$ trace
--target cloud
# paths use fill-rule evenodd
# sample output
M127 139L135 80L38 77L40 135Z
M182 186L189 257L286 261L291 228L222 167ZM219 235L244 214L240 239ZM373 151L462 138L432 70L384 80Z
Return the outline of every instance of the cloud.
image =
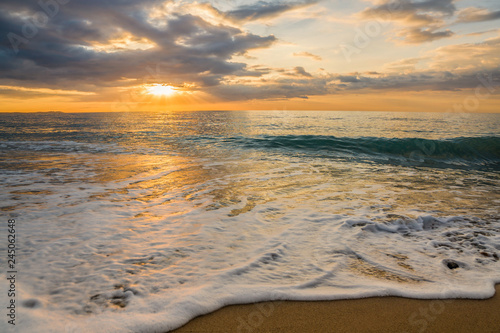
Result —
M470 43L444 46L432 51L433 59L429 66L431 68L435 70L458 71L488 72L498 70L500 67L500 37L496 37L494 38L488 39L480 43Z
M466 36L481 36L481 35L495 32L499 32L500 30L500 29L490 29L490 30L475 32L466 34Z
M340 75L336 77L340 82L345 83L352 83L359 82L361 81L358 75Z
M288 78L282 77L272 80L266 80L261 84L249 84L251 85L238 84L226 85L222 84L208 90L211 94L227 101L254 100L275 100L297 98L306 99L311 96L325 95L333 92L327 84L331 79L330 75L322 76L312 76L310 77L299 78L293 77Z
M295 74L300 75L298 76L312 77L312 75L306 71L303 67L298 66L294 68Z
M437 23L440 22L443 16L450 16L454 14L456 10L454 3L453 5L454 0L436 0L420 1L400 0L402 1L385 0L382 4L369 8L368 8L361 12L361 16L365 18L377 18L385 20L400 20L408 23L421 24Z
M393 62L386 64L385 67L390 72L400 72L398 73L407 72L414 72L416 69L416 65L420 63L423 59L421 58L406 58L408 59L403 59Z
M457 22L465 23L472 22L481 22L495 20L500 19L500 10L496 11L491 11L487 9L481 8L470 7L462 10L458 12L458 18Z
M418 44L432 41L453 36L455 33L448 29L443 31L435 31L431 28L408 28L403 30L396 35L402 38L405 43L412 44Z
M401 74L396 73L392 74L387 74L377 77L373 77L361 75L348 77L342 76L332 76L332 80L328 82L332 94L346 92L356 92L360 93L374 91L384 91L393 92L402 91L406 92L433 91L457 91L475 88L483 82L478 77L484 73L470 72L466 72L458 74L446 71L433 71L429 70L424 72ZM491 81L492 86L499 86L500 68L487 73L486 80ZM484 74L482 77L484 82ZM496 89L497 93L500 89Z
M130 0L86 1L84 5L75 1L59 8L58 12L43 25L32 28L36 33L26 34L26 24L40 9L34 1L21 2L6 0L6 5L10 10L0 12L0 36L4 36L0 43L0 83L5 84L31 84L46 87L58 87L68 82L82 86L106 86L135 85L150 81L180 85L187 81L199 87L217 85L226 75L257 76L262 74L247 69L245 63L232 61L233 56L246 54L249 50L269 47L277 40L273 35L261 36L250 33L233 26L209 23L200 16L172 11L165 15L163 27L153 24L149 16L161 2L152 0L139 3ZM146 49L122 47L128 43L120 43L120 49L112 45L117 41L125 39L133 36L132 44L142 40L150 44ZM19 49L14 53L13 45ZM106 47L114 52L106 52Z
M457 9L454 4L454 0L435 0L419 1L403 0L399 1L387 0L383 0L383 2L375 6L363 10L360 14L361 18L366 19L374 19L397 22L405 27L396 34L403 42L415 44L433 41L439 39L451 37L455 34L450 30L441 30L444 25L444 19L453 16Z
M491 82L491 86L500 86L500 67L486 72L486 77L483 71L468 71L457 73L446 71L428 70L419 72L403 73L396 72L376 75L367 73L335 74L308 77L303 79L291 78L281 78L263 82L259 84L223 84L212 87L208 90L210 94L226 101L275 100L297 98L306 99L311 96L328 95L338 95L346 93L401 92L446 91L458 91L476 88L485 81ZM496 93L500 92L497 87Z
M396 91L456 91L475 88L483 82L478 77L486 75L492 80L491 86L497 86L496 93L500 93L500 37L495 37L479 43L468 43L444 46L427 52L420 57L402 59L385 65L386 70L382 73L352 73L348 75L335 74L331 75L333 85L338 92L349 91L379 90Z
M46 97L55 96L59 97L64 96L88 96L95 95L94 93L82 92L83 91L67 90L58 89L56 90L52 89L16 87L4 86L0 85L0 95L4 95L10 98L22 99L26 98L41 97Z
M301 75L303 68L297 67L292 70L265 68L265 80L261 79L259 84L222 84L211 88L211 93L215 96L229 100L302 98L319 95L348 93L392 92L449 91L459 91L476 88L485 80L491 82L492 86L500 86L500 36L480 43L469 43L444 46L428 52L421 57L409 58L386 64L385 71L370 71L362 73L333 73ZM496 94L500 93L500 88L496 88ZM285 74L278 76L274 73Z
M35 27L37 32L26 37L26 25L41 10L36 1L24 1L4 0L6 10L0 12L0 93L13 96L63 96L84 101L105 99L150 83L162 83L205 92L216 99L231 100L306 98L313 96L355 91L382 90L393 91L458 90L477 86L477 72L486 71L497 76L500 50L498 38L475 44L451 45L434 50L434 55L404 60L387 65L386 72L376 71L361 73L345 73L309 72L303 67L292 63L286 68L275 68L252 61L253 66L247 65L245 56L251 50L272 47L278 41L274 35L251 33L235 23L274 17L291 10L314 3L316 1L288 2L259 2L222 12L207 4L147 0L140 2L128 0L69 2L46 22ZM456 11L452 1L405 1L394 10L391 19L403 24L398 36L407 43L420 43L450 37L454 33L442 27L442 20ZM384 1L363 12L366 17L390 8L390 3ZM9 35L15 34L27 40L19 43L19 52L14 52ZM308 52L297 52L292 55L321 61L321 57ZM29 90L16 90L15 86L22 86ZM65 93L62 89L72 89Z
M257 1L256 3L249 5L243 5L233 10L228 11L224 13L227 18L239 22L250 21L254 20L274 18L288 11L293 10L314 4L318 2L318 0L305 0L303 1L290 2L286 1L271 1L267 2L263 1Z
M299 57L309 57L315 60L320 61L323 59L319 56L308 52L299 52L297 53L293 53L294 56Z

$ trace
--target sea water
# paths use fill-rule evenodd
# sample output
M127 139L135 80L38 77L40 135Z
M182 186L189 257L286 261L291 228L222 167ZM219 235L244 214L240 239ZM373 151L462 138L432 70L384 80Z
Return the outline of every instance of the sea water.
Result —
M220 112L52 113L0 114L0 208L3 220L0 230L2 276L7 276L7 219L16 220L16 332L163 332L180 326L192 318L230 304L272 300L328 300L388 295L422 298L485 298L494 295L494 284L500 282L500 191L500 115L486 114L278 111ZM2 332L12 329L6 318L6 300L0 326ZM2 299L6 299L9 280L1 278Z

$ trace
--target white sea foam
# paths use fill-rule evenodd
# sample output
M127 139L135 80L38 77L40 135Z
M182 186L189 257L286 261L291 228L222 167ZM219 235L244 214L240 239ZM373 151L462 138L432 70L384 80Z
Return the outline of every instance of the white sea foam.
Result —
M17 332L156 332L170 330L201 314L210 312L225 305L270 300L327 300L387 295L423 298L485 298L493 295L495 283L500 282L500 234L497 220L467 216L433 216L408 209L407 214L386 214L387 205L375 204L379 198L393 194L382 186L353 186L348 206L345 201L322 200L314 195L334 196L332 184L308 185L307 192L316 194L309 197L297 189L275 188L259 194L232 197L231 191L227 189L214 200L213 192L232 182L224 177L182 187L151 197L151 192L169 177L183 169L174 169L105 183L24 184L27 176L4 178L12 187L9 195L1 194L4 208L23 204L22 214L16 217L19 241L18 316ZM293 177L308 178L307 174L298 170L286 173L286 168L278 166L261 174L239 174L240 180L250 176L265 182L276 181L277 177L285 177L287 182L293 182ZM11 329L2 320L2 332ZM304 201L297 200L295 191L299 191ZM5 291L7 281L2 279L0 286ZM365 202L364 196L378 195ZM35 171L30 178L40 177ZM272 199L262 199L266 193Z

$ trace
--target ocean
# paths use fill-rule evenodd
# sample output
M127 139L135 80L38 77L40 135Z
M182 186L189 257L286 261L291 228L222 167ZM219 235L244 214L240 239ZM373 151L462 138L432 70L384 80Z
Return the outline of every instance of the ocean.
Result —
M417 298L487 298L494 294L494 284L500 282L500 114L464 114L375 112L273 111L69 113L0 114L0 206L3 222L0 232L2 251L0 270L8 278L8 220L15 220L15 329L3 318L0 323L1 332L164 332L180 326L195 317L226 305L271 300L328 300L390 295ZM12 282L2 277L0 287L4 295Z

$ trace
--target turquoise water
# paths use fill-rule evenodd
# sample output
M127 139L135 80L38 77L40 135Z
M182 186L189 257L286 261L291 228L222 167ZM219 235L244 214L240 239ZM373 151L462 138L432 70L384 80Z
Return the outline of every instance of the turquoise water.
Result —
M59 113L23 114L3 114L0 118L1 139L12 151L22 151L21 142L26 144L46 142L51 143L58 141L97 145L106 144L118 145L124 151L131 153L145 149L158 154L177 153L204 158L205 149L210 149L211 157L215 159L228 151L239 153L257 151L270 154L297 155L304 157L320 157L336 160L346 159L369 162L438 167L453 167L498 169L499 153L499 116L490 114L455 114L352 112L330 112L255 111L251 112L204 112L69 114ZM50 144L46 147L33 148L42 151L64 151L64 147ZM105 153L106 147L96 148Z
M486 297L492 295L494 282L500 282L500 236L499 227L500 115L488 114L268 111L220 112L110 113L90 114L74 113L0 114L0 208L7 218L15 218L18 222L21 302L32 300L18 310L24 321L18 329L29 333L35 326L38 332L137 331L151 332L171 329L202 313L230 304L273 299L332 299L384 295L400 295L410 297Z

